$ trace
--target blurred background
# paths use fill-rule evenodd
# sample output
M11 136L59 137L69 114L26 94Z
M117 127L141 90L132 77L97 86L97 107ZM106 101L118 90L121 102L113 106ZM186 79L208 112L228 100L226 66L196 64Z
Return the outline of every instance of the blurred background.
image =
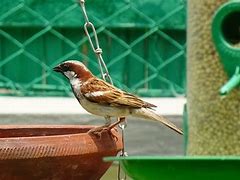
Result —
M156 112L168 118L179 127L184 127L185 139L157 122L129 118L126 130L126 150L129 155L159 155L164 156L185 155L200 155L215 156L240 155L240 85L240 30L240 0L234 0L140 0L86 0L86 8L89 19L95 26L103 56L115 86L140 96L145 100L158 106ZM70 86L66 79L52 70L57 64L69 59L76 59L86 64L95 75L101 77L96 56L91 48L89 41L84 32L84 19L79 3L74 0L1 0L0 5L0 124L80 124L101 125L105 122L102 118L91 115L81 108L77 101L73 96ZM116 168L114 165L102 179L106 180L116 178ZM191 171L199 173L203 171ZM90 36L94 39L92 32Z
M80 107L74 98L69 85L65 78L51 70L54 66L68 59L77 59L87 65L94 74L100 77L100 73L96 57L83 30L84 20L79 3L74 0L61 0L57 1L51 0L1 0L0 6L0 124L103 124L105 120L89 114ZM186 83L186 0L178 0L161 1L153 0L132 1L124 0L86 0L86 7L90 21L95 25L101 47L103 51L103 57L115 85L127 91L143 97L149 97L145 100L158 105L157 112L169 118L180 127L182 126L182 114L185 101ZM126 149L130 155L138 154L159 155L183 155L183 138L172 131L155 122L138 120L129 118L126 133Z
M154 0L142 1L120 1L100 0L98 1L88 0L86 6L90 21L96 26L101 48L103 49L103 56L115 84L139 95L157 97L173 97L185 94L186 76L185 50L186 48L186 3L184 0L158 1ZM0 62L1 74L0 79L1 95L28 96L71 96L70 88L65 79L57 74L52 72L52 68L57 64L68 59L77 59L83 61L96 75L100 75L95 55L92 50L83 29L84 21L80 6L76 1L66 1L62 0L58 1L48 0L44 1L36 0L2 0L0 11L0 33L1 47Z
M25 1L19 0L2 0L0 8L0 94L5 97L1 101L1 107L5 114L12 113L21 107L15 114L34 114L34 105L40 105L32 98L18 98L22 97L41 97L45 98L44 107L36 107L42 114L52 114L47 110L64 103L65 98L48 107L46 101L53 100L47 97L73 97L70 86L65 78L51 70L54 66L67 59L76 59L85 63L95 75L101 76L96 57L83 30L84 20L80 5L76 1L30 0ZM87 11L90 20L96 27L101 48L103 49L103 57L115 85L137 95L158 98L168 97L175 98L180 98L184 96L186 87L186 58L185 54L186 44L186 2L177 0L165 1L150 0L146 1L97 1L89 0L86 4ZM154 103L166 110L159 112L165 115L177 116L182 109L171 112L167 109L174 107L164 107L160 100ZM21 120L9 117L9 123L26 123L25 117ZM51 120L55 123L60 123L57 119L45 119L42 123L47 123ZM14 108L14 99L19 101L19 107ZM73 123L81 123L82 116ZM55 111L61 114L62 110L56 107ZM33 123L39 123L38 118L34 118ZM8 113L6 109L8 103L10 109ZM176 117L176 121L181 121L181 117ZM66 123L72 124L70 120L66 119ZM73 106L72 104L67 104L66 108ZM1 122L7 123L6 117ZM99 120L100 125L105 121ZM29 104L23 106L24 101ZM129 125L129 129L136 126Z

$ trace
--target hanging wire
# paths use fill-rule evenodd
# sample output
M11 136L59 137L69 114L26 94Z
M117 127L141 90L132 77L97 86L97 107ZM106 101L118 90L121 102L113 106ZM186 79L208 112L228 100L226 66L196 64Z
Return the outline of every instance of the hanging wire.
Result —
M93 51L96 55L97 57L100 70L102 77L105 81L107 81L112 84L113 84L112 80L110 76L106 65L102 57L102 49L100 48L98 39L95 27L94 27L93 23L90 22L88 17L87 14L85 6L85 0L80 0L80 3L84 18L85 19L84 30L87 36L90 43L91 47ZM125 129L127 126L127 124L126 119L121 123L120 122L119 127L121 130L123 147L121 151L120 156L123 157L127 156L127 152L125 150ZM126 173L121 170L120 163L119 162L118 171L118 180L126 180ZM92 30L94 38L95 44L95 46L89 33L88 28Z
M123 147L120 154L120 157L124 157L128 156L126 151L125 150L125 140L124 142L125 138L125 129L127 126L127 121L126 119L121 123L119 125L120 130L121 128L122 137L122 141ZM126 174L121 168L120 163L119 161L118 170L118 180L126 180L127 178Z
M84 19L85 19L84 30L87 36L90 43L91 47L93 51L96 55L98 60L98 62L100 69L101 74L103 79L106 81L111 82L109 83L113 84L112 80L110 76L106 65L102 57L102 49L100 48L98 39L95 27L94 27L93 23L90 22L86 12L85 4L85 0L80 0L81 10L82 8ZM89 32L88 28L92 30L95 42L95 47Z

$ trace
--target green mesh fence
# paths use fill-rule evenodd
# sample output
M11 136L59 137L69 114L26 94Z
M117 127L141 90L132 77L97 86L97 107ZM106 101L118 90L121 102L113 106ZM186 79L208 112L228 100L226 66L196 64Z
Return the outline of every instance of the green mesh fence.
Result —
M167 1L151 0L97 0L86 0L86 6L89 17L96 27L101 47L103 50L103 57L106 63L115 85L140 95L147 96L174 96L185 93L186 75L185 57L186 37L186 25L185 21L186 17L186 4L185 0L171 0ZM70 88L65 79L52 71L52 68L57 64L68 59L77 59L83 61L96 75L100 75L96 58L84 33L83 27L84 21L80 6L77 1L65 0L1 0L0 5L0 95L17 95L21 96L26 95L70 95Z

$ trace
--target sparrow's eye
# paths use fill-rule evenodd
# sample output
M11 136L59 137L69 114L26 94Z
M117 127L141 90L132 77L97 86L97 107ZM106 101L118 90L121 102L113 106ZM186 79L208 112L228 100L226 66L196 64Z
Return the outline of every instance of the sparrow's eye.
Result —
M69 71L69 65L68 64L64 64L63 63L62 68L64 72Z

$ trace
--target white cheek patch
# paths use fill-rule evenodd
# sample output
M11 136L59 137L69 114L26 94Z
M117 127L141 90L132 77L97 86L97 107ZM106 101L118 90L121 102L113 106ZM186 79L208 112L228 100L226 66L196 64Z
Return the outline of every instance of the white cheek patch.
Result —
M82 81L79 80L81 79L76 78L72 78L70 81L71 85L74 86L78 86L82 85Z
M66 75L68 79L71 80L71 79L76 77L77 75L75 72L71 71L66 71L65 73L64 71L65 77Z
M64 72L65 75L69 80L72 86L77 89L80 89L80 84L81 86L82 82L78 77L77 79L77 74L73 71L68 71Z
M105 94L111 92L109 91L95 91L97 92L93 92L89 93L91 92L85 94L86 97L94 97L103 96Z
M72 78L70 81L72 87L75 94L79 97L81 97L81 93L80 88L81 90L82 81L78 78Z

